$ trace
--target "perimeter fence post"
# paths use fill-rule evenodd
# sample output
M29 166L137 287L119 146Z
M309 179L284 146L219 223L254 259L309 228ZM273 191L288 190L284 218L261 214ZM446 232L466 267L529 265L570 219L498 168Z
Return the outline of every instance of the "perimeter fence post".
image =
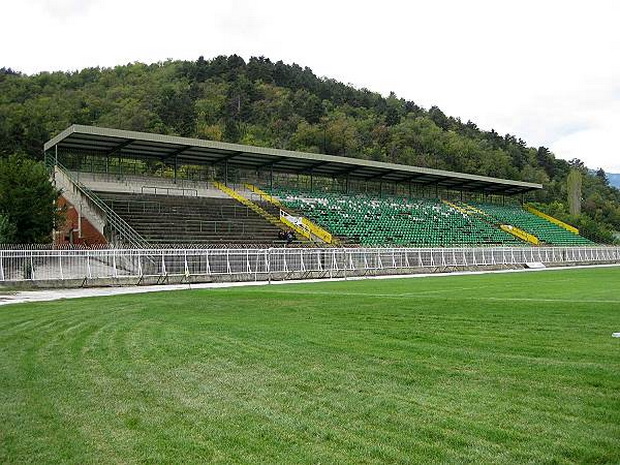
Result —
M271 283L271 253L272 249L270 247L269 249L265 251L265 257L267 270L268 276L268 281L270 285Z
M33 253L34 252L30 251L30 279L33 280L35 279L35 271L33 259Z
M138 251L137 255L138 267L138 277L141 278L143 277L142 257L142 251Z

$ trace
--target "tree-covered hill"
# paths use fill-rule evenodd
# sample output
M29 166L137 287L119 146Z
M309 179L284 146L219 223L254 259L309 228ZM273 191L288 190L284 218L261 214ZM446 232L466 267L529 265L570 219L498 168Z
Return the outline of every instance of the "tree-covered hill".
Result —
M171 61L149 65L136 63L110 68L90 68L75 72L42 73L30 76L5 68L0 69L0 154L24 153L35 159L41 159L43 142L73 123L185 136L262 146L317 152L451 170L542 183L546 188L534 198L543 208L583 229L585 234L596 240L611 240L610 230L620 230L620 190L610 187L603 171L592 173L578 160L568 162L558 159L545 147L531 147L517 136L482 130L473 122L446 115L436 106L426 109L393 94L386 98L367 89L357 89L332 79L317 77L309 68L272 61L263 57L251 57L248 62L233 54L206 60L201 56L197 61ZM572 168L583 174L583 214L579 217L568 216L566 178Z

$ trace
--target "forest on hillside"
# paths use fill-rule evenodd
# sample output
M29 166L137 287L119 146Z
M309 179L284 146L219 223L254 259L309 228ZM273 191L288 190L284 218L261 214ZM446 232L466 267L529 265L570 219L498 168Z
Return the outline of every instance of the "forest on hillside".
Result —
M579 227L587 237L599 242L613 242L613 231L620 231L620 191L611 186L603 169L591 170L578 159L568 162L557 158L546 147L530 147L519 137L480 129L475 123L446 115L436 105L428 109L392 94L386 97L367 89L358 89L329 78L317 77L309 68L272 61L264 57L252 57L247 62L237 55L191 61L169 61L153 64L133 63L112 68L90 68L72 72L45 72L30 76L6 67L0 69L0 155L22 154L36 160L41 160L43 143L71 124L80 124L159 133L277 148L315 152L449 170L540 183L546 187L531 198L541 209ZM582 175L582 214L570 216L567 201L567 177L572 170Z

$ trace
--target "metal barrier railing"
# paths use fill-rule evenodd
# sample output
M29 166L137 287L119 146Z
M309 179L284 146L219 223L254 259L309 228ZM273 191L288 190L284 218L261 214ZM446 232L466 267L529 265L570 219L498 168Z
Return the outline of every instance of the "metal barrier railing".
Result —
M144 185L141 188L141 193L143 194L147 193L158 194L165 193L165 195L179 195L183 197L189 196L192 197L198 197L198 190L194 188L174 187L148 186Z
M144 200L139 198L135 198L132 194L128 194L122 199L119 198L113 199L106 198L105 203L113 209L120 209L125 212L130 214L141 213L171 213L175 212L188 214L195 213L196 209L189 205L185 205L181 207L177 204L171 205L165 202L153 200ZM223 218L234 217L246 217L250 216L252 211L248 206L240 205L209 205L209 213L212 215L217 215Z
M167 186L181 188L203 190L211 189L210 182L204 179L197 179L175 178L152 174L146 174L140 175L115 172L95 171L84 170L85 167L71 169L71 171L78 180L83 183L94 182L98 182L130 185L128 184L143 185L157 185L158 188Z
M277 279L298 278L317 273L327 276L340 276L350 274L363 274L399 272L416 269L438 269L521 265L533 262L550 263L620 263L620 247L499 247L495 248L444 248L438 249L416 248L281 248L255 249L123 249L73 250L0 250L0 282L78 279L83 280L154 277L164 278L172 276L210 279L220 274L236 280L264 280L278 275Z

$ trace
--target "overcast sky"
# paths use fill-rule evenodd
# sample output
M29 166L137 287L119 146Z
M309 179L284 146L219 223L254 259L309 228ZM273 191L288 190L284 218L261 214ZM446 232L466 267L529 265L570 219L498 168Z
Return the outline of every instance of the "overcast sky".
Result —
M235 53L245 58L261 56L309 67L318 75L332 78L387 95L391 91L426 108L436 104L448 115L475 122L481 129L514 134L533 146L547 145L561 159L581 158L591 168L603 167L606 171L620 173L620 63L620 0L425 0L342 1L244 0L3 0L0 9L2 35L0 65L31 74L42 71L76 70L91 66L107 67L137 61L148 63L172 59L192 59Z

